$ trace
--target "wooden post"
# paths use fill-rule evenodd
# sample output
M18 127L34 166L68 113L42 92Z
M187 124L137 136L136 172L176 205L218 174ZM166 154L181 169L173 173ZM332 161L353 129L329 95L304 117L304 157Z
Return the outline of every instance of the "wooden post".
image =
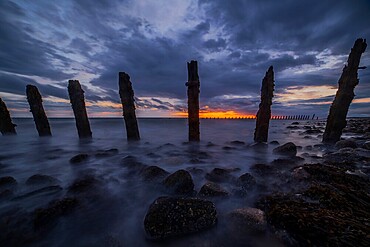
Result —
M197 61L191 60L193 61L187 63L188 73L188 81L186 84L187 88L188 104L188 114L189 136L189 141L193 141L198 142L200 141L200 135L199 124L200 126L199 117L199 103L200 83L199 79Z
M130 76L124 72L119 72L119 92L123 109L123 114L126 128L127 136L127 140L130 141L135 141L140 140L140 136L136 117L134 99L134 93L130 79Z
M340 140L341 135L343 130L346 126L347 122L346 119L349 107L355 95L354 93L354 89L359 82L358 76L358 72L361 56L365 51L367 46L366 41L360 38L356 40L354 45L350 53L347 61L347 65L345 65L341 76L338 82L339 86L334 100L330 108L329 114L327 120L325 131L323 135L323 142L328 143L334 143Z
M39 92L37 87L33 85L27 85L26 88L26 92L27 98L30 108L39 136L51 136L51 132L49 122L43 107L42 98L41 94Z
M4 101L0 98L0 131L2 134L3 135L12 135L16 134L15 126L17 125L13 124L11 119L10 114Z
M78 80L69 80L68 89L70 100L74 114L79 137L80 138L91 138L92 134L86 110L85 102L84 97L84 93Z
M274 87L274 75L273 68L274 67L270 66L264 77L262 81L261 94L261 101L259 105L259 109L257 113L256 127L254 135L254 142L267 142L268 138L269 121L271 114L271 109ZM284 119L281 116L280 119Z

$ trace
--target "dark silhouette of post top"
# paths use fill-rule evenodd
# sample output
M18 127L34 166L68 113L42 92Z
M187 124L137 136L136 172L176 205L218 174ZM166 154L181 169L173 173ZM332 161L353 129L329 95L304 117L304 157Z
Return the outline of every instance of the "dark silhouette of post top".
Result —
M127 140L129 141L133 141L140 140L140 137L138 125L135 112L134 93L130 79L130 77L127 73L123 72L119 72L119 92L123 109L123 114L126 128L127 136Z
M79 137L82 138L90 138L93 136L92 135L86 109L84 97L84 93L78 80L69 80L68 87L68 91L70 100L74 114Z
M259 105L259 109L256 116L256 127L254 135L254 142L267 142L268 138L269 123L271 116L271 109L274 87L274 74L272 65L270 66L265 76L262 81L261 94L261 102Z
M200 126L199 117L199 103L200 83L198 73L197 61L191 60L193 61L187 63L188 73L188 81L186 84L187 88L188 102L188 114L189 136L189 141L200 141L200 135L199 124Z
M44 110L42 101L42 97L38 90L36 86L32 85L27 85L26 88L26 92L27 98L30 108L30 110L33 116L37 131L38 131L39 136L51 136L51 132L49 122Z
M354 93L354 89L359 82L358 73L359 65L362 53L364 53L367 47L366 40L361 38L356 40L347 60L347 65L344 66L342 74L338 82L339 86L334 100L330 108L329 114L327 120L325 131L323 135L323 142L328 143L334 143L340 140L341 135L343 130L346 126L347 122L346 119L349 107L355 95Z
M17 125L13 124L11 119L10 114L4 101L0 98L0 131L2 134L3 135L12 135L16 134L15 126Z

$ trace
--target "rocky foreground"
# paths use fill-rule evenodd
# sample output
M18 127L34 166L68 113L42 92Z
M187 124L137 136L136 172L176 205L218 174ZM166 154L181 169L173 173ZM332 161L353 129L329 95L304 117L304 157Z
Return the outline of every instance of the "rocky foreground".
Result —
M143 216L143 230L150 244L170 246L252 246L370 246L370 120L350 120L345 131L354 136L340 141L333 146L318 145L301 147L291 142L281 145L276 141L268 144L276 146L273 152L281 157L268 164L255 164L251 166L250 171L239 176L234 175L238 168L215 168L207 172L200 168L181 169L171 174L158 166L148 166L132 155L123 158L121 164L130 178L141 181L152 190L159 191L163 195L153 201ZM62 188L58 180L50 176L35 174L26 181L27 186L34 186L35 190L28 194L18 195L14 192L18 182L12 177L0 177L0 199L4 201L14 201L29 197L46 193L51 194L66 190L64 196L30 212L23 212L17 209L10 209L0 217L0 246L25 246L39 243L65 217L77 214L93 203L106 200L103 197L105 188L101 178L89 175L77 179L66 188ZM286 128L293 131L300 131L302 138L308 139L322 135L323 124L307 125L295 122ZM89 160L90 154L80 154L70 159L71 165L81 165ZM239 204L225 213L223 205L241 198L245 200L245 206ZM110 238L95 246L126 246L116 239ZM105 157L117 154L118 150L96 152L95 157ZM194 177L201 177L206 180L199 190L195 190ZM247 147L262 153L267 144ZM244 146L245 143L237 141L222 149ZM308 153L314 149L323 151L322 157ZM195 155L199 159L207 158L207 153L200 152ZM299 150L307 151L297 156Z

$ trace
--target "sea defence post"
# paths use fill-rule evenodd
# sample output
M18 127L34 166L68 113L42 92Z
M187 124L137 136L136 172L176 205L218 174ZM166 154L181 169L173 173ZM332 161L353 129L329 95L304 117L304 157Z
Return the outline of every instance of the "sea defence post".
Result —
M84 93L78 80L69 80L68 87L68 91L70 100L74 114L79 137L80 138L90 138L93 136L92 135L86 109L84 97Z
M16 133L15 127L16 125L12 123L12 121L10 115L10 114L4 101L0 98L0 131L2 134L3 135L15 135Z
M347 65L344 66L342 74L338 82L339 86L334 100L330 108L329 114L327 120L325 131L323 135L323 143L334 143L340 140L341 135L343 130L346 126L347 122L346 119L349 107L355 95L354 93L354 89L359 82L358 73L359 65L362 53L364 53L367 47L366 40L361 38L356 40L347 60Z
M188 117L189 135L188 137L191 142L200 142L200 137L199 106L199 102L200 84L198 72L198 66L197 61L191 60L193 61L187 63L188 75L188 81L186 84L187 88L188 104Z
M26 92L27 98L30 108L39 136L52 136L49 123L48 119L44 110L43 104L42 97L37 87L33 85L27 85L26 88Z
M120 96L123 109L123 114L126 128L127 136L127 140L130 141L135 141L140 140L140 137L138 125L135 110L135 104L134 93L130 79L130 77L127 73L123 72L119 72L119 94Z
M259 109L256 116L256 127L254 135L254 142L267 142L268 138L269 123L271 116L271 109L274 87L274 77L273 66L270 66L264 77L262 81L261 94L261 102L259 105Z

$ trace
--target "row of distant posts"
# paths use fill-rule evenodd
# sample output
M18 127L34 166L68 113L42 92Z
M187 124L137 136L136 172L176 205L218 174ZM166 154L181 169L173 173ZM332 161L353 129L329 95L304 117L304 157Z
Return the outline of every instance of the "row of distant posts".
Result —
M323 142L333 143L339 140L343 130L346 125L346 118L349 106L354 96L354 89L358 82L357 70L367 68L365 67L359 67L360 59L367 46L366 39L357 39L351 51L346 65L338 82L339 86L336 96L330 110L325 131L323 137ZM274 89L274 72L271 65L262 80L261 95L261 100L256 117L256 126L254 137L254 142L267 142L268 136L269 123L270 119L296 120L309 120L310 116L306 115L278 117L271 117L271 108ZM188 69L187 93L188 99L188 112L189 142L200 142L199 102L200 84L197 61L192 61L186 65ZM134 93L129 75L123 72L119 72L119 93L123 109L123 114L126 128L127 140L132 141L140 140L140 136L135 112ZM69 80L68 89L70 99L75 117L76 125L78 132L79 138L91 138L92 134L86 110L84 93L78 80ZM27 85L26 90L27 97L39 136L51 136L50 126L43 107L41 95L36 86L31 85ZM9 112L5 104L0 97L0 130L3 135L12 134L16 134L15 126L12 122ZM312 117L314 120L315 114Z

